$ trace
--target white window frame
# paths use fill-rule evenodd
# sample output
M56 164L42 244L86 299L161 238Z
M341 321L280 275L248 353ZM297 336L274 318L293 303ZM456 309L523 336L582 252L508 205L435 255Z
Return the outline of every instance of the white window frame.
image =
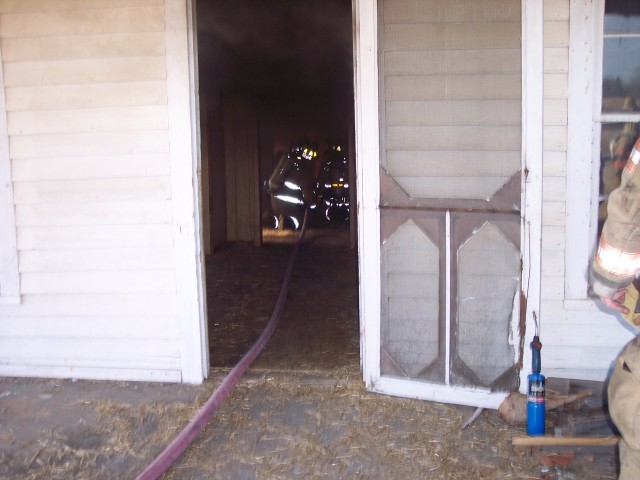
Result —
M20 291L20 280L19 275L15 217L11 165L9 153L9 144L5 95L3 75L1 44L0 47L0 305L13 304L19 304L21 300Z
M605 0L571 0L570 9L569 78L567 170L567 185L572 186L566 204L565 297L566 304L577 307L586 302L591 303L594 299L589 295L588 272L597 244L601 127L602 123L638 121L638 114L602 114L602 58L604 34L604 18Z

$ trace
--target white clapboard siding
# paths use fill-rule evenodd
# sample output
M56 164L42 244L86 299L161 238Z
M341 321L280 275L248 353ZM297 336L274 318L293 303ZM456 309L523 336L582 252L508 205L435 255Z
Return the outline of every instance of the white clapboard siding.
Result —
M567 169L567 151L545 151L543 158L543 173L545 178L550 177L566 177Z
M133 203L121 201L117 203L83 203L20 204L15 207L16 226L20 227L39 226L82 225L107 225L136 224L170 224L172 220L171 206L169 201L146 201Z
M556 202L552 201L543 201L542 222L543 228L546 226L564 226L566 223L566 205L565 201L560 201Z
M0 305L4 328L0 330L0 375L70 376L92 378L171 381L181 381L181 333L178 310L169 135L167 38L164 0L1 0L0 5L0 31L13 188L22 301L20 305Z
M2 307L2 315L11 318L21 318L34 317L43 318L54 317L113 318L127 316L145 317L170 316L175 318L177 313L176 298L165 294L151 293L128 292L118 295L99 293L101 294L82 294L30 295L24 295L20 306L9 305ZM25 322L24 328L30 328Z
M164 32L146 32L142 33L123 33L95 35L88 37L84 35L67 35L60 37L44 37L2 38L3 60L7 62L31 61L40 60L44 61L55 60L114 58L150 56L163 56L165 52Z
M49 338L76 338L80 339L93 336L100 338L106 338L110 337L123 339L132 338L160 338L169 339L178 337L178 328L174 317L170 315L162 316L157 314L153 319L153 328L151 329L149 323L150 319L136 316L132 317L96 317L70 316L58 317L52 316L44 317L3 317L3 336L15 338L29 338L41 337Z
M155 31L164 31L164 7L160 6L153 6L114 8L78 8L71 10L55 10L43 12L6 13L0 16L0 38L17 37L57 36L78 34L91 35L109 33L121 33Z
M8 112L16 111L70 109L143 105L165 105L167 101L166 81L139 81L113 84L96 84L16 87L6 88L6 103Z
M54 157L90 155L97 150L104 154L116 155L121 154L131 154L153 152L168 152L169 146L166 131L152 131L124 132L109 132L66 134L34 135L25 135L10 137L10 149L13 158L18 160L24 158L38 158L46 155Z
M163 0L3 0L0 4L0 13L34 12L66 10L113 7L127 7L136 6L159 5L163 5Z
M109 83L114 82L130 82L150 80L161 80L166 78L166 64L163 56L149 57L106 58L82 60L42 61L8 63L4 73L4 82L6 87L81 84Z
M10 112L7 117L8 131L10 136L23 135L36 135L70 133L154 130L166 130L168 126L168 115L166 107L162 105L147 106L86 109L76 110L31 111Z
M91 248L101 249L106 248L157 247L172 245L172 226L168 225L111 225L101 226L63 226L41 227L23 227L18 229L18 237L17 241L19 250L45 250Z
M14 187L14 202L18 205L28 204L104 202L153 201L167 200L171 198L170 182L167 177L138 177L122 179L114 178L100 179L45 181L16 183Z
M174 267L171 247L130 247L132 248L105 249L95 250L91 249L23 251L19 253L19 272L53 272L114 271L170 269Z
M24 294L44 294L79 293L101 293L114 294L125 293L133 290L143 293L174 293L176 287L174 269L163 270L119 271L107 270L86 272L55 272L21 273L21 287Z
M142 153L133 155L96 155L88 157L46 157L16 160L12 162L12 175L15 182L68 180L77 179L99 179L137 177L168 176L170 172L169 157L167 153Z

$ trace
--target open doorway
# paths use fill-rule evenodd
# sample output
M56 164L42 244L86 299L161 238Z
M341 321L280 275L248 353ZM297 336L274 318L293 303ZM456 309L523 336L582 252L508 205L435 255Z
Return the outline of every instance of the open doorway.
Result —
M309 159L317 187L315 208L310 209L306 242L298 255L284 315L274 337L256 362L257 368L322 370L359 365L358 286L355 208L355 172L352 13L351 0L280 0L269 2L254 0L196 0L201 133L204 250L207 258L207 295L211 368L232 366L244 354L263 329L273 309L293 243L299 236L299 226L285 215L278 215L265 185L275 169L281 152L291 152L303 142L317 153ZM330 181L323 198L322 171L337 144L346 165L338 182L345 204L329 212Z

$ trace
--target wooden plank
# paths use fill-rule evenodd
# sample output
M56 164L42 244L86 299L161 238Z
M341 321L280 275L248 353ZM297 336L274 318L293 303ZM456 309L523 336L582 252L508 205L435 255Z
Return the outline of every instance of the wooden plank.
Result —
M549 436L516 436L511 439L514 446L526 447L543 446L574 446L578 447L601 446L616 446L620 437L612 436L575 436L571 437Z
M163 153L169 151L169 140L166 130L153 130L151 131L117 132L106 132L67 134L33 135L15 136L10 138L10 149L13 159L52 157L104 155L123 155L143 153Z
M143 106L68 110L11 112L8 116L8 132L10 136L25 135L41 135L46 134L124 131L167 130L168 126L168 113L165 105L153 105L151 106Z
M465 75L445 76L441 75L427 76L389 76L385 78L385 100L432 100L455 99L459 100L510 99L521 99L521 76L514 74L505 75Z
M162 369L157 361L150 365L139 366L138 363L127 363L131 368L123 368L122 364L108 367L88 367L75 365L67 366L53 366L40 363L26 363L20 364L10 364L0 365L0 375L14 377L71 378L84 378L98 380L177 382L181 382L182 378L181 372L175 364L172 369Z
M407 176L418 176L422 177L435 176L439 177L456 176L467 176L471 177L486 176L510 176L521 167L521 156L519 151L478 151L471 153L456 151L394 151L387 152L384 165L388 174L395 177Z
M177 339L179 335L177 320L174 316L160 315L161 316L147 317L130 316L122 317L60 317L52 316L34 317L24 316L3 318L3 338L28 338L49 337L54 339L63 337L80 339L85 338L105 338L114 339L118 338L145 339L163 338L168 339Z
M154 56L163 56L165 52L164 32L136 32L134 33L102 34L98 35L68 35L57 37L4 38L2 42L3 57L5 62L65 60Z
M27 272L21 274L21 287L24 294L42 295L57 294L88 293L115 294L132 292L153 293L163 293L174 294L176 289L175 269L159 270L125 271L100 271L31 273Z
M558 202L552 202L544 201L543 205L542 222L544 230L544 226L564 226L566 222L566 211L565 207L566 203L564 201Z
M111 33L124 33L150 31L160 32L165 30L164 8L160 5L153 6L94 9L81 9L45 12L21 13L6 13L0 16L0 38L21 37L40 37L84 34L89 35Z
M569 57L569 49L566 47L550 47L544 49L544 73L568 73Z
M544 158L543 169L545 178L548 177L566 177L567 169L567 151L544 151Z
M24 227L19 228L17 238L19 250L47 250L93 248L159 247L172 245L172 238L173 230L170 225L110 225L108 226L88 226Z
M164 56L147 57L106 58L92 59L44 61L5 63L5 87L12 87L17 86L22 87L31 86L108 83L149 81L163 81L166 77L166 64Z
M167 101L166 82L161 81L126 83L47 86L13 87L6 89L6 104L8 112L32 110L62 110L88 108L111 107L133 105L165 105Z
M562 177L545 177L545 184L543 194L543 201L548 202L565 202L567 198L567 188L566 179Z
M384 51L401 50L430 50L507 49L520 48L521 37L520 22L501 22L446 24L437 23L427 24L398 24L384 25Z
M565 228L561 226L546 226L544 230L544 234L542 237L542 250L564 250L565 244Z
M555 251L544 251L541 257L541 273L543 277L564 277L565 268L564 267L565 253L562 251Z
M47 204L20 204L15 207L16 215L16 225L23 227L30 226L61 225L90 225L135 224L168 224L172 223L171 203L168 201L121 202L115 203L83 203L67 204L63 203Z
M130 247L114 249L99 249L53 250L23 251L19 253L19 268L21 273L84 272L143 270L160 270L173 268L175 264L172 248L168 247Z
M620 349L629 339L629 331L614 315L610 315L609 321L604 321L598 324L592 324L587 328L581 328L581 324L571 321L557 322L552 326L550 325L546 328L552 329L553 335L547 335L544 341L544 348L572 346L581 347L587 349L592 345L596 345L600 347L608 347ZM615 358L611 356L611 361Z
M544 124L548 126L566 126L568 122L568 117L567 100L563 98L564 99L548 99L544 101Z
M541 282L540 292L541 299L550 300L558 300L564 298L564 277L545 277L543 282ZM546 252L543 250L542 255Z
M127 292L118 295L110 294L74 294L38 295L24 295L22 305L18 306L0 306L0 314L4 318L25 316L40 317L70 317L97 318L119 316L125 317L130 316L146 317L165 316L177 316L176 296L163 293L153 293Z
M506 126L499 128L483 126L453 126L437 127L409 126L405 127L389 126L386 130L386 149L391 150L449 150L461 152L466 151L473 152L485 150L490 151L520 151L521 131L520 126Z
M485 100L472 100L441 100L419 101L403 100L405 101L390 100L385 103L385 113L386 125L452 125L461 126L484 125L521 125L521 103L517 100L505 100L501 99Z
M444 50L392 51L384 53L384 70L386 75L424 75L447 74L451 75L458 74L504 74L521 72L521 49L514 49L452 50Z
M154 5L162 5L163 0L3 0L0 4L0 13L36 12L64 10L93 9L110 7L114 8L123 7Z
M554 21L552 22L545 22L544 27L544 35L543 44L545 48L568 47L569 43L569 21Z
M543 6L544 20L548 21L569 20L569 0L544 0Z
M554 74L556 73L549 73L544 75L544 96L545 100L550 99L568 99L568 74L562 73Z
M170 173L168 153L145 153L133 155L99 155L88 157L71 157L20 159L12 162L14 182L67 180L80 179L101 179L135 177L141 177L164 176Z
M544 126L544 136L543 147L545 151L567 151L568 136L567 138L568 131L567 126L552 126Z
M516 1L508 2L501 0L486 0L482 2L467 2L464 8L455 8L449 0L441 0L426 2L422 0L386 0L384 7L384 23L405 23L430 21L435 22L477 22L500 21L519 21L521 16L520 9L520 3Z
M137 178L114 179L101 179L16 183L14 190L14 200L17 205L28 204L59 203L110 202L159 201L171 200L171 189L169 177L135 177Z

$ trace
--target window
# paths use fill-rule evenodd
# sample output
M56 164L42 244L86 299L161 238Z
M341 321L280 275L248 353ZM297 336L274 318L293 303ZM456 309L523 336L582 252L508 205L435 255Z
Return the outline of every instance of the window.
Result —
M622 170L634 144L640 133L640 3L621 0L605 0L602 47L602 71L600 125L599 178L598 235L606 218L607 198L610 192L619 185Z

